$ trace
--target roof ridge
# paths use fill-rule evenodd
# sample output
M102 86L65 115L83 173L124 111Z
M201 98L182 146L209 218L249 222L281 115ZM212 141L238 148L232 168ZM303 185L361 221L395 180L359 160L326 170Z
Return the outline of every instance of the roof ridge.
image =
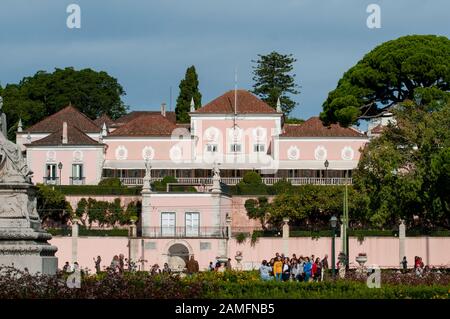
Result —
M92 126L98 128L99 132L101 128L101 126L97 125L94 120L91 119L77 108L73 105L70 104L62 108L56 112L44 118L43 119L24 130L25 131L32 131L44 122L46 123L56 118L68 110L72 110L78 114L82 116L82 118L86 119ZM50 130L46 131L41 131L43 132L50 133L54 133Z
M100 144L100 143L92 138L87 134L77 127L77 126L67 123L68 128L70 127L75 129L79 132L81 133L86 137L92 141L93 141ZM69 130L68 133L69 135Z
M169 125L172 130L177 128L176 124L171 121L166 117L161 114L155 113L157 114L143 114L127 122L109 134L109 136L121 136L121 134L128 135L130 134L124 134L126 133L122 131L126 131L130 128L134 128L136 127L135 123L139 122L146 119L147 118L155 119L156 118L160 119L167 125Z
M238 96L237 113L240 114L254 114L277 113L275 109L268 104L253 93L245 89L236 90ZM221 95L211 100L207 103L203 105L193 113L201 114L203 113L224 114L228 114L233 112L234 106L234 97L230 96L236 91L234 90L229 90ZM239 103L239 99L244 100L244 103Z

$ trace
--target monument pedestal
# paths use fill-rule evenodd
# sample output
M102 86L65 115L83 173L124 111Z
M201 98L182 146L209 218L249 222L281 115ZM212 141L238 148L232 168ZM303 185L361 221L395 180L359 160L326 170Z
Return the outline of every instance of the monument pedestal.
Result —
M47 242L53 236L41 229L39 217L36 208L36 189L33 185L26 183L8 184L0 183L0 266L11 266L17 269L23 270L27 269L30 273L55 274L57 269L57 259L55 255L57 248L51 245Z

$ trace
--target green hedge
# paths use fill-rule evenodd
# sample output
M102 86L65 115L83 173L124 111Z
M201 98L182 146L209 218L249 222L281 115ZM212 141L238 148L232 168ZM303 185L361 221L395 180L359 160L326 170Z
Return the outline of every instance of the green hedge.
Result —
M101 195L140 195L143 187L115 187L92 185L62 185L57 187L63 194L68 195L84 195L88 196Z
M353 237L357 237L362 239L365 237L398 237L398 231L392 230L349 230L348 232L349 236ZM328 237L332 237L332 230L290 230L290 237L309 237L313 238ZM407 231L406 236L409 237L430 236L431 237L450 237L450 230L438 230L434 231L416 230L412 230L411 232ZM281 230L258 230L254 231L258 237L276 237L282 234ZM335 236L340 237L340 231L338 230Z
M29 275L23 276L23 272L4 269L0 266L0 271L3 276L0 282L0 299L37 298L42 299L54 298L71 299L75 298L88 299L144 299L148 298L171 299L194 298L229 299L277 299L281 298L292 299L336 299L340 298L361 299L448 299L449 284L447 275L443 274L440 279L434 280L436 276L428 279L413 276L382 273L382 279L381 288L373 289L367 287L364 277L360 280L350 279L314 283L296 282L265 282L260 280L258 272L204 272L183 278L164 275L151 275L147 272L137 272L120 274L103 272L96 275L86 275L82 272L82 286L75 291L65 285L61 285L61 281L65 282L68 274L60 273L55 276L41 276ZM396 279L401 279L401 283L386 283Z
M252 282L244 281L239 283L221 282L216 283L215 288L205 293L204 298L233 299L264 299L268 298L283 299L425 299L448 298L448 287L442 286L407 286L401 285L397 286L385 285L378 289L369 289L366 284L343 281L344 282L302 283L294 282Z
M120 229L116 228L110 229L89 229L80 225L79 230L79 236L89 236L110 237L108 236L115 237L128 237L128 229ZM47 231L54 236L71 236L71 228L48 228Z

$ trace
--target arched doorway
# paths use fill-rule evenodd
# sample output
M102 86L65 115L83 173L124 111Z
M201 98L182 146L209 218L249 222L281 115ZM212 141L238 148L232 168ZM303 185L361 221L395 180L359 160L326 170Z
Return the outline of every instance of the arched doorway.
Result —
M184 244L178 243L174 243L176 244L171 245L168 250L168 262L169 266L172 270L173 271L182 271L186 266L186 264L189 259L189 250Z

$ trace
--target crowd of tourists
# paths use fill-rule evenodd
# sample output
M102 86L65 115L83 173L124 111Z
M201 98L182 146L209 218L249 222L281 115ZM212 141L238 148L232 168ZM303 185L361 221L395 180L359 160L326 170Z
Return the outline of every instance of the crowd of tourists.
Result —
M329 269L328 254L321 258L314 256L316 255L306 256L300 255L299 257L295 254L290 258L282 254L276 253L274 257L269 260L263 260L259 268L260 278L265 281L271 280L282 281L322 281L325 273ZM129 259L125 258L124 254L114 255L110 264L106 269L107 272L118 273L122 273L125 271L137 271L137 264ZM232 270L231 257L226 261L217 260L209 263L208 270L220 272ZM429 266L425 266L422 257L415 256L413 270L416 275L421 276L430 270ZM186 264L186 266L183 272L189 275L199 272L199 264L192 254ZM165 262L162 268L157 264L150 266L149 274L159 274L163 273L170 274L174 271ZM77 262L70 266L69 262L65 262L62 271L68 273L75 271L79 266ZM96 273L100 273L102 260L100 256L94 259L95 269ZM408 262L405 256L400 263L403 274L408 272ZM340 268L339 260L336 265L336 271Z
M324 273L329 267L328 262L328 257L326 254L323 259L313 256L302 256L297 257L294 253L291 258L288 257L283 254L276 253L274 257L269 260L263 260L259 269L261 279L267 281L267 280L286 281L322 281Z

